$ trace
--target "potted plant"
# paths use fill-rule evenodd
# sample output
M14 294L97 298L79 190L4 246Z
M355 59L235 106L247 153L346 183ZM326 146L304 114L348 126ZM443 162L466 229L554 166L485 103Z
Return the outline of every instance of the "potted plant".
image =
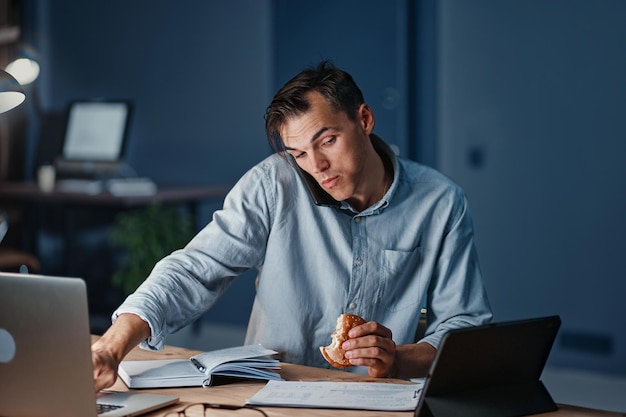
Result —
M120 289L126 294L132 293L147 277L157 261L177 249L184 247L193 236L194 232L190 215L178 206L172 205L153 204L146 207L125 211L118 214L110 230L110 239L113 246L120 249L119 266L112 276L112 284Z

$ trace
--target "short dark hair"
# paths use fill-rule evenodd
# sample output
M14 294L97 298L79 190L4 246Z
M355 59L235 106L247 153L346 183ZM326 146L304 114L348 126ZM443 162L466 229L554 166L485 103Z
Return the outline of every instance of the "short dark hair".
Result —
M284 144L279 132L289 118L300 115L309 110L310 106L306 96L310 92L314 91L320 93L336 111L343 111L350 120L356 120L358 107L364 103L363 95L350 74L336 67L329 61L323 61L315 67L309 68L302 71L286 83L275 95L265 114L266 132L269 143L276 152L284 151Z

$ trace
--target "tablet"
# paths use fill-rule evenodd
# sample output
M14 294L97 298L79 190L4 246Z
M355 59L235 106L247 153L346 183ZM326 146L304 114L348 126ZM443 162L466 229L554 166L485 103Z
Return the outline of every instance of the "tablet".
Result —
M507 417L527 415L556 410L556 405L540 379L544 367L561 323L559 315L490 324L482 326L451 330L444 337L426 378L423 390L415 412L415 417L443 417L463 415L469 417Z

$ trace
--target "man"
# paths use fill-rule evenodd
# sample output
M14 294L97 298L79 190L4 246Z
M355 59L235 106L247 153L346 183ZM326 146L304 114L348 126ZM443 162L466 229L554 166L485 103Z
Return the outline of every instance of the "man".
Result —
M250 170L227 195L223 209L215 213L212 221L184 248L159 261L146 281L114 312L114 324L92 348L96 390L113 384L118 363L137 344L156 350L163 346L164 336L192 322L209 308L237 275L250 268L258 269L257 290L245 343L258 343L283 353L283 361L328 367L318 348L328 344L338 316L342 313L355 313L365 318L367 323L353 329L344 347L352 365L364 366L372 377L414 377L426 374L444 333L450 329L483 324L492 317L484 289L473 239L473 228L463 191L451 181L430 168L396 157L382 140L372 134L376 119L350 75L323 61L317 68L302 71L277 93L266 113L267 135L277 152ZM425 338L414 341L421 308L426 302L428 325Z

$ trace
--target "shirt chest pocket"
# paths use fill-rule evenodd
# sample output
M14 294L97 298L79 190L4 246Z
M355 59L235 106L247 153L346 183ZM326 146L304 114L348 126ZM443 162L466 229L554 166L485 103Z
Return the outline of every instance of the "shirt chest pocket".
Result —
M382 255L381 281L382 281L377 299L382 308L389 311L397 311L409 308L417 308L422 302L424 297L423 266L424 255L423 248L419 247L409 251L389 250L383 250Z

